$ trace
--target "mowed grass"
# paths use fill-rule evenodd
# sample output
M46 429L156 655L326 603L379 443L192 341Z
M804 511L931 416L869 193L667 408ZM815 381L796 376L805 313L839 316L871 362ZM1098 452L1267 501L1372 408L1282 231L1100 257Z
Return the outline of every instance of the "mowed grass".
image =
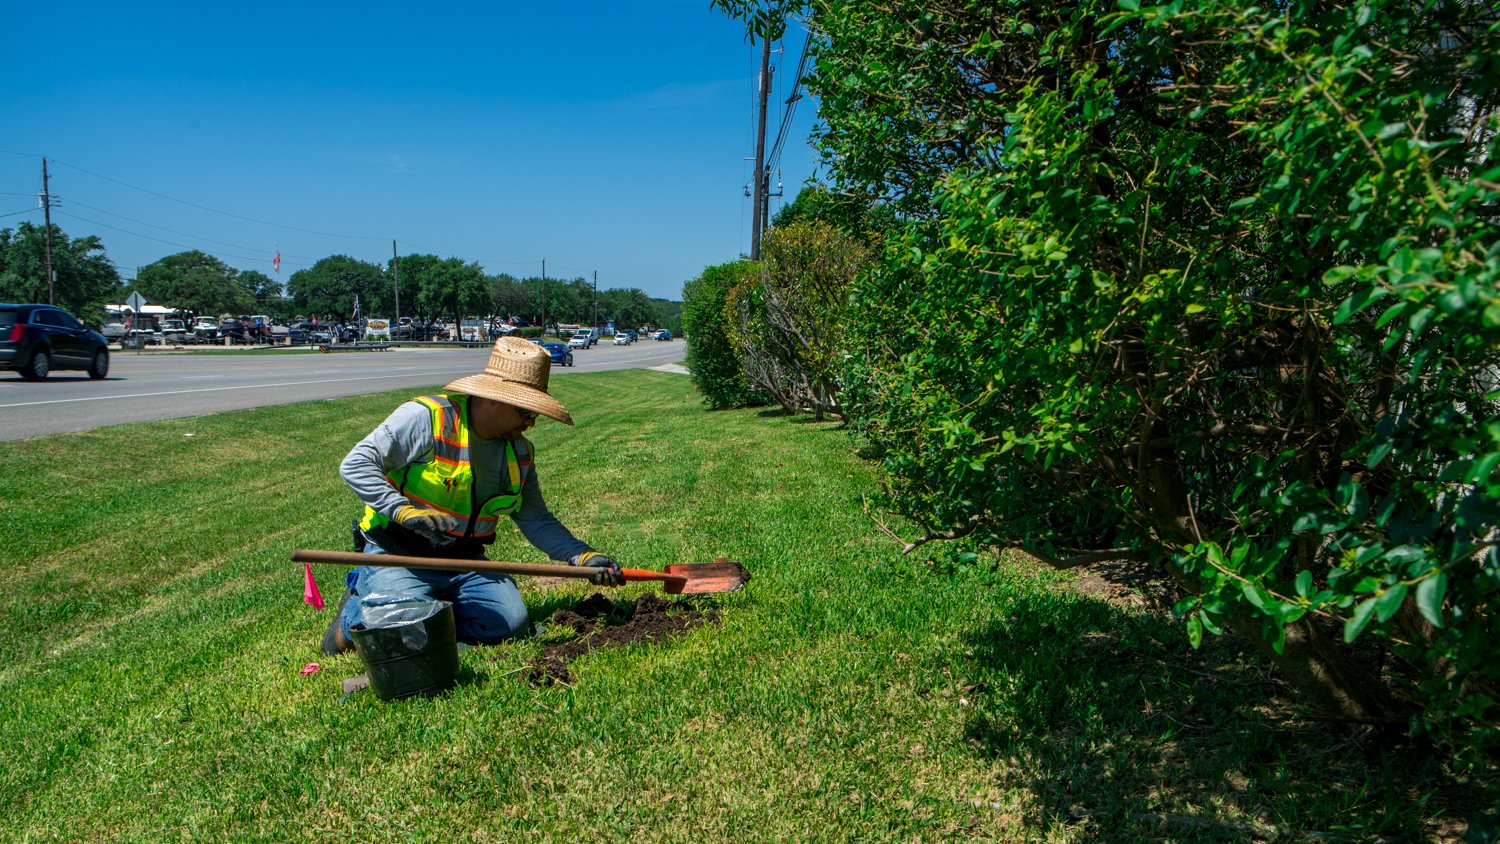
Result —
M301 602L302 569L287 558L292 547L346 549L356 502L336 474L341 457L411 390L106 429L0 444L0 841L619 841L1238 840L1286 829L1424 836L1471 798L1394 757L1362 754L1359 734L1278 722L1274 688L1227 643L1190 655L1171 622L1069 592L1063 577L1012 564L949 571L901 556L862 511L874 477L839 427L759 411L706 412L684 376L639 371L575 375L553 383L579 422L573 429L544 421L534 433L543 488L554 510L577 534L633 567L734 557L755 575L746 591L713 599L722 619L663 643L592 652L572 665L572 684L540 689L525 679L537 641L464 651L462 685L440 698L383 704L366 689L340 702L340 680L363 672L356 655L322 658L317 645L341 588L342 568L316 569L329 606L319 613ZM548 585L521 579L535 620L594 591L585 582ZM493 548L491 558L543 562L512 527ZM634 585L610 594L625 601L651 588Z

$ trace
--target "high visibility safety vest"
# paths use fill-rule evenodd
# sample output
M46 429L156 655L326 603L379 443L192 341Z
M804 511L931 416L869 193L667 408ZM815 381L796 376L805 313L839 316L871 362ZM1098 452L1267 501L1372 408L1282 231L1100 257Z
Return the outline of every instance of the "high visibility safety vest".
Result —
M500 516L512 514L521 507L522 468L513 442L507 441L501 491L482 501L478 500L471 461L467 406L468 395L456 393L417 397L413 399L431 409L434 452L430 462L405 466L387 475L387 480L416 506L437 511L445 516L443 531L458 540L492 542ZM362 529L375 535L394 533L408 546L416 537L415 533L395 524L386 516L366 506L360 524Z

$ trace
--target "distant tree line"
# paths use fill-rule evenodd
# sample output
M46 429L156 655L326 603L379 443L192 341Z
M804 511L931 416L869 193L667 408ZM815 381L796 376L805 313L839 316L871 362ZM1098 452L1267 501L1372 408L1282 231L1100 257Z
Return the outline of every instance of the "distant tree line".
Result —
M324 258L308 268L292 273L285 285L261 272L236 270L214 256L195 250L173 254L138 269L134 280L124 283L97 236L72 239L54 224L52 242L56 303L93 325L103 324L105 304L122 302L135 291L151 302L195 314L266 314L276 317L317 314L340 319L352 317L357 296L361 316L396 314L398 294L401 313L419 320L458 320L465 317L512 317L540 325L544 311L548 323L594 324L596 297L592 283L584 278L564 279L518 278L509 274L487 275L477 263L422 254L404 256L382 265L340 255ZM45 302L48 296L45 268L45 230L23 222L14 229L0 229L0 301ZM680 303L653 297L636 288L609 288L596 291L599 322L612 321L623 327L662 326L680 330Z

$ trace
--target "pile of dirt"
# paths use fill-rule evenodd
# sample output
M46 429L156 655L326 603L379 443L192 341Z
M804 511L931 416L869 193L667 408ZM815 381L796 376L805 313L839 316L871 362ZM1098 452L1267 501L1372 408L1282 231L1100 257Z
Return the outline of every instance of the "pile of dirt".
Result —
M552 624L572 627L579 635L565 642L546 645L541 656L532 661L529 678L532 683L542 686L568 682L571 678L567 665L574 659L592 650L641 642L658 643L672 634L705 623L718 623L718 610L701 611L688 599L669 601L653 593L645 595L633 603L619 606L599 592L569 608L557 610L552 617Z

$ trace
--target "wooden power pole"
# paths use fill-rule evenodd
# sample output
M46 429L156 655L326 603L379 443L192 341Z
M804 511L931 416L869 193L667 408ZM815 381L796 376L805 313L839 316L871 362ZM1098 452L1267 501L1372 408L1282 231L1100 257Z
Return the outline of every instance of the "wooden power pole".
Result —
M390 328L390 336L392 340L397 339L396 333L399 328L400 320L399 287L399 257L397 249L397 242L393 238L393 259L392 263L393 273L393 287L395 303L395 322Z
M763 43L760 79L758 128L755 160L754 183L754 210L752 228L751 260L759 260L763 225L764 209L767 203L767 181L765 171L765 142L768 100L771 88L771 72L770 63L771 39L766 35L762 35Z
M42 161L43 191L41 198L44 211L45 233L45 268L48 285L48 305L55 305L55 277L53 268L50 211L52 202L50 196L47 160L43 156Z

